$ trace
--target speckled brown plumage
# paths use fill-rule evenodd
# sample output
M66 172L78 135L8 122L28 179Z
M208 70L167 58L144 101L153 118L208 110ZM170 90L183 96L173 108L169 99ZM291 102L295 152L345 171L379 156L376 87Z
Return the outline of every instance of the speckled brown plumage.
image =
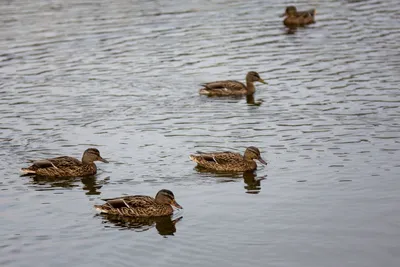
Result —
M240 82L231 80L219 81L211 82L203 84L204 88L200 89L199 93L202 95L215 96L243 95L250 95L254 94L255 90L254 82L260 82L266 84L264 80L260 78L259 73L252 71L246 75L246 85Z
M170 190L162 189L157 194L155 198L148 196L138 195L121 197L109 199L103 199L107 202L102 205L95 205L94 207L102 213L111 214L130 217L151 217L171 215L173 211L172 205L180 209L182 208L175 200L174 194Z
M81 161L75 158L67 156L63 156L54 158L45 159L34 161L32 165L26 168L22 168L21 170L23 174L44 176L49 177L69 177L82 176L93 175L97 173L97 168L93 161L109 162L100 156L100 152L95 148L88 148L84 153Z
M291 28L302 26L310 24L315 23L315 17L316 11L315 9L311 9L306 11L297 11L296 7L292 6L288 6L285 11L286 12L282 15L286 17L283 22L286 27Z
M257 159L261 164L268 165L261 157L259 149L255 147L248 147L245 152L243 157L241 154L232 152L214 152L210 153L196 152L198 154L190 155L190 159L198 164L198 166L208 169L216 171L237 172L242 172L256 169L257 165L254 160Z

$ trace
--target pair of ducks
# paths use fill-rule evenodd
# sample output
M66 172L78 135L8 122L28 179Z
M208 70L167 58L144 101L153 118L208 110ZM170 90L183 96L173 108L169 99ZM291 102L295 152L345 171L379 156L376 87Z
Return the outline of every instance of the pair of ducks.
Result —
M234 96L245 95L250 96L255 93L255 89L254 82L258 82L262 83L267 84L260 76L257 72L251 71L246 74L246 84L236 81L229 80L212 82L203 84L199 92L201 95L216 96ZM282 16L286 16L283 22L285 26L292 29L310 24L315 23L316 10L312 9L305 11L297 11L297 8L294 6L288 6Z
M176 202L174 194L169 190L161 189L154 198L141 195L127 196L103 200L107 203L93 206L102 213L131 217L151 217L172 215L174 207L181 210L183 208ZM98 149L94 148L89 148L84 153L81 161L73 157L65 156L34 161L32 165L26 168L20 169L24 174L51 177L63 177L95 175L98 170L94 162L99 161L107 163L108 161L101 157ZM190 155L190 159L202 167L210 170L219 171L242 172L256 169L258 165L254 162L255 158L263 164L267 164L261 157L259 149L255 147L248 147L243 156L238 153L230 152L215 152L211 153L197 152L197 154Z

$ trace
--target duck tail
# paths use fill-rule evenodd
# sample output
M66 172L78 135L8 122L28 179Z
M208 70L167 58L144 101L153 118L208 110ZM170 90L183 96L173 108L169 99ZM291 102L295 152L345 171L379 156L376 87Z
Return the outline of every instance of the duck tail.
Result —
M103 213L107 213L105 214L109 213L109 207L108 207L104 205L94 205L95 209L100 212Z
M199 162L196 155L190 155L189 158L193 161L197 163Z
M199 90L199 94L202 95L209 95L210 93L210 92L207 88L203 88Z
M34 170L32 170L28 168L21 168L20 171L23 175L36 174L36 171Z

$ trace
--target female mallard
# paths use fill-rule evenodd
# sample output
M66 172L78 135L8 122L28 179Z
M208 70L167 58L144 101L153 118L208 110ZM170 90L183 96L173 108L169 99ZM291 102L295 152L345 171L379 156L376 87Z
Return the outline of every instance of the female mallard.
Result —
M257 165L253 159L257 159L261 164L267 165L267 162L264 161L261 156L258 148L252 146L247 148L243 157L241 154L232 152L223 152L207 153L199 152L195 155L190 155L190 159L195 162L201 167L216 171L237 172L241 172L253 170L257 169Z
M286 16L286 17L283 22L286 27L291 28L305 25L315 23L315 19L314 18L316 13L316 9L312 9L305 11L297 11L296 7L294 6L288 6L285 11L285 13L281 16Z
M22 168L21 171L25 174L33 174L41 176L52 177L71 177L93 175L97 173L97 168L93 161L101 161L107 163L108 161L102 158L98 149L94 148L88 148L84 153L81 161L75 158L67 156L63 156L54 158L33 161L32 160L33 164L27 168Z
M221 81L212 82L203 84L204 88L200 89L199 93L202 95L215 96L244 95L250 95L254 94L255 90L254 82L259 82L267 84L263 79L261 79L258 73L253 71L249 71L246 76L246 85L240 82L231 80Z
M150 217L171 215L173 211L172 205L177 208L182 209L182 208L175 200L174 194L170 190L162 189L157 194L155 198L148 196L139 195L119 197L120 198L104 199L106 203L102 205L93 205L97 210L103 213L110 214L133 217Z

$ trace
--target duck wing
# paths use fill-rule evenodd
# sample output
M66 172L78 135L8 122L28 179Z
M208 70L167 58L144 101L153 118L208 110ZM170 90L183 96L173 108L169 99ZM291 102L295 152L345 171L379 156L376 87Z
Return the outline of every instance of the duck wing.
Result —
M142 207L143 208L156 204L155 199L148 196L137 195L133 196L129 196L114 198L106 199L102 199L105 201L114 208L116 209L124 207L131 208L138 208Z
M228 80L224 81L218 81L202 84L206 89L213 90L234 90L232 91L239 90L245 90L247 89L245 85L243 83L236 81L231 80Z
M30 161L33 163L31 167L34 167L39 169L42 168L51 168L49 167L62 168L73 167L82 165L81 161L75 158L67 156L63 156L59 157L53 158Z
M239 153L229 152L230 151L222 152L216 152L206 153L198 151L197 150L197 155L192 155L192 157L197 159L198 161L195 162L202 161L213 162L217 164L226 164L241 161L243 160L243 158Z
M309 16L310 16L314 17L316 12L316 10L315 9L311 9L306 11L301 11L297 12L297 16L299 17L303 17L305 18Z

